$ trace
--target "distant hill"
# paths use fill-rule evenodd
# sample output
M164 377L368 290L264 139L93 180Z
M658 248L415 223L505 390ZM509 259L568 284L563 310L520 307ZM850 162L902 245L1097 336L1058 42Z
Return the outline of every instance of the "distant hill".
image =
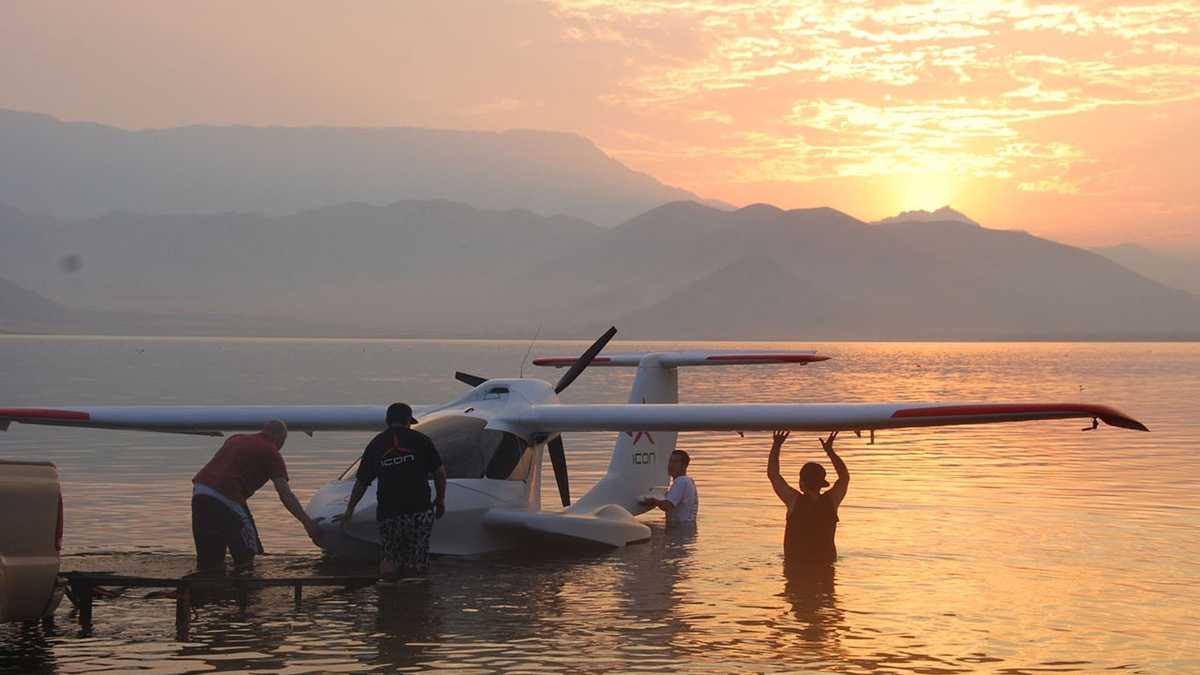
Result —
M918 210L905 211L895 216L889 217L875 222L875 224L891 224L901 222L960 222L978 226L979 224L962 213L953 209L947 205L934 211Z
M1129 269L1165 285L1200 295L1200 260L1190 260L1156 252L1136 244L1126 243L1113 246L1092 248L1093 251L1108 258Z
M987 229L962 220L934 222L908 220L872 226L830 209L783 211L759 204L729 214L692 205L670 205L657 210L659 222L643 222L640 229L652 230L671 219L670 210L686 211L694 237L665 239L657 247L643 239L633 260L634 278L645 287L647 302L616 320L629 334L641 337L688 337L695 331L702 337L1003 339L1008 338L1167 338L1200 336L1200 300L1139 276L1098 255L1020 232ZM561 265L586 272L589 260L565 261Z
M783 210L759 203L732 212L685 201L658 206L612 229L565 217L547 218L523 210L491 211L445 201L406 201L384 206L345 204L288 215L232 214L169 217L119 213L72 223L0 208L0 268L10 280L69 307L124 312L155 312L192 320L156 324L167 332L211 331L224 320L236 330L295 334L484 337L529 337L542 325L542 337L586 337L613 323L626 338L863 339L1175 339L1200 337L1200 299L1138 275L1099 255L1020 232L988 229L968 222L911 220L872 225L830 208Z
M321 324L321 334L390 334L413 335L462 331L494 335L525 324L525 317L509 317L512 297L493 297L501 280L537 268L541 262L602 234L603 228L567 216L543 217L524 210L482 210L456 203L434 200L398 202L390 205L343 204L280 217L237 213L153 216L120 212L72 223L0 205L0 269L15 282L73 308L171 315L237 315L268 320ZM75 259L74 271L65 271L61 261ZM494 322L481 321L485 314L497 314Z
M690 192L663 184L648 175L628 169L580 135L523 130L484 132L407 128L376 128L201 126L131 131L90 123L65 123L43 114L0 110L0 201L30 212L42 212L69 219L96 217L109 212L174 213L259 212L270 215L288 214L346 202L384 204L402 200L448 199L486 209L528 209L543 215L565 214L603 225L614 225L666 201L698 198Z
M247 336L344 335L336 325L300 320L262 319L258 317L229 314L159 314L140 312L69 308L0 278L0 333L29 333L74 334L89 333L135 335L230 335Z
M0 330L9 331L26 330L36 325L47 325L59 323L67 318L69 311L61 305L0 277Z

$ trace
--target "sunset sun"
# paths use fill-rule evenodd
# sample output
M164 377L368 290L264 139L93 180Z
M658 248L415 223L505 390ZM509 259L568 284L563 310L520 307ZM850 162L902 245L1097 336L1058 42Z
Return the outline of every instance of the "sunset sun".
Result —
M955 203L959 188L960 179L944 174L914 174L899 177L895 180L891 198L895 206L894 212L917 210L931 211Z

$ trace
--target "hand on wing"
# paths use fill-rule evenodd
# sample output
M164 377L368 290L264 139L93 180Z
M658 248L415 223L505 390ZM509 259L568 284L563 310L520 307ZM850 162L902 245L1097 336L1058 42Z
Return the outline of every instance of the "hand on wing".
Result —
M319 545L322 533L318 524L316 521L307 521L304 525L307 534L314 544Z
M818 439L826 453L831 453L833 450L834 442L838 434L838 431L833 431L827 439Z
M773 432L773 443L775 447L780 447L783 445L790 435L790 431L786 430L777 430Z

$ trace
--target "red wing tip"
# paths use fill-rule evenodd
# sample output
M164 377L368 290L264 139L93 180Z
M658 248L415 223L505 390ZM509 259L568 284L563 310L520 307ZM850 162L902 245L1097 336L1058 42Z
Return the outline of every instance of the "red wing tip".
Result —
M1114 416L1100 416L1100 419L1109 425L1121 428L1149 432L1149 428L1137 420L1121 415Z
M76 411L38 408L0 408L0 418L6 418L18 421L22 419L37 419L71 421L87 421L91 418L88 413Z
M1136 420L1121 413L1110 407L1099 405L1066 403L1068 404L991 404L948 406L936 406L902 409L893 413L892 418L931 417L947 417L1004 414L1072 413L1081 416L1093 416L1112 426L1134 430L1149 431L1147 427Z

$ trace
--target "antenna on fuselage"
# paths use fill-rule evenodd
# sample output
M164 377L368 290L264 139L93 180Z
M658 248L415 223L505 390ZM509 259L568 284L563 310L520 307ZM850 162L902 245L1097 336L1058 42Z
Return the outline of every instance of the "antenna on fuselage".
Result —
M519 372L519 377L524 378L524 368L529 358L531 352L540 334L540 332L543 326L543 322L540 322L533 338L531 341L522 361Z

